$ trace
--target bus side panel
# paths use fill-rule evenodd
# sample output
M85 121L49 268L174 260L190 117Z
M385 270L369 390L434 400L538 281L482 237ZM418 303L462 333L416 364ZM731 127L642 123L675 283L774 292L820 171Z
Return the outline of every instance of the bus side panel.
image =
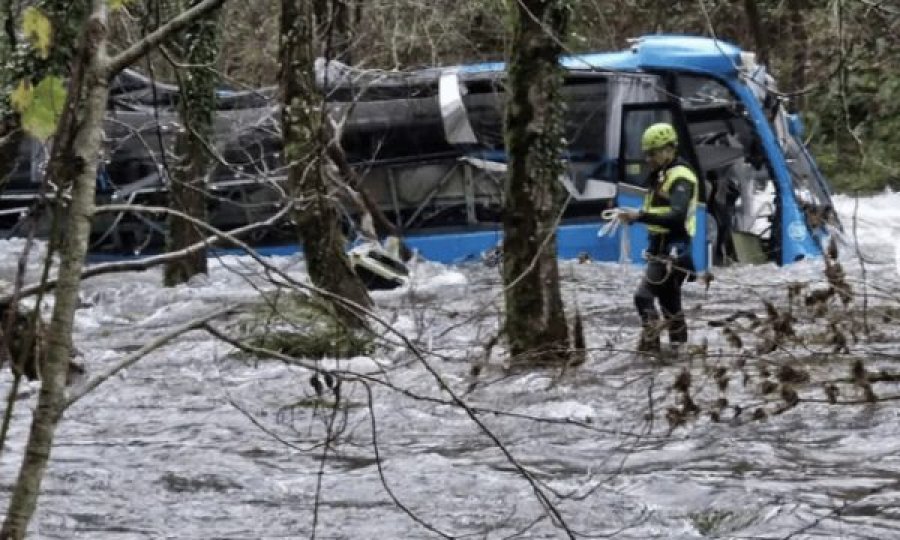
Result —
M576 223L560 225L557 229L558 258L563 259L576 259L584 255L588 255L592 261L614 262L619 260L620 237L618 234L611 237L605 236L598 239L596 222L589 223Z
M618 260L624 262L629 262L641 265L645 263L642 253L648 248L648 233L645 225L641 224L634 224L627 227L622 227L619 232L620 235L627 234L628 238L629 253L624 253L620 252L618 256ZM632 188L624 184L620 184L617 196L617 205L619 208L640 209L642 205L644 190Z
M708 258L709 252L707 233L707 209L705 204L699 204L696 210L696 231L692 243L692 258L695 272L700 273L705 272L708 268L709 262Z

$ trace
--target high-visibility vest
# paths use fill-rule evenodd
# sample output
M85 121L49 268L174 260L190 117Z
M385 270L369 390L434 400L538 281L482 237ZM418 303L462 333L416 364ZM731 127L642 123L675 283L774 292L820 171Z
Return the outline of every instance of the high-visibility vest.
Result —
M643 201L642 210L648 214L665 214L671 211L670 198L670 190L677 180L688 180L692 185L693 191L685 223L685 229L691 238L696 233L696 210L699 198L698 180L691 168L676 161L668 167L659 171L659 180L656 187L647 191ZM670 232L669 228L663 226L647 224L647 228L650 233L657 234L666 234Z

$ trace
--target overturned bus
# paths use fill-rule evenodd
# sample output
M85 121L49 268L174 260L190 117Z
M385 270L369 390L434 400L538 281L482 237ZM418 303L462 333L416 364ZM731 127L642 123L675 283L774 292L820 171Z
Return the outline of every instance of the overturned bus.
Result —
M602 236L604 209L640 206L648 173L640 149L640 134L652 123L666 121L677 127L682 156L693 164L702 179L694 255L696 269L737 261L788 264L820 253L823 239L840 226L832 207L828 185L803 144L800 119L787 110L771 76L749 54L728 43L700 37L654 35L636 39L626 51L563 57L566 149L566 174L559 179L569 193L557 235L560 257L587 256L598 261L639 261L646 239L645 226L637 225ZM503 184L506 158L503 145L504 64L488 63L401 73L365 70L319 61L316 79L326 98L329 113L340 128L342 145L348 161L362 179L361 186L411 246L427 259L451 263L476 260L495 250L502 239ZM220 228L234 228L270 215L286 198L278 116L273 88L250 92L220 91L215 140L217 163L208 178L211 222ZM176 89L127 72L113 83L106 125L106 156L98 180L98 201L164 202L178 125ZM110 216L96 223L94 245L98 249L132 250L162 237L165 225L161 218L137 214ZM41 149L35 142L25 142L16 175L2 196L3 215L15 216L34 194ZM296 238L270 232L255 239L258 244ZM355 210L347 208L348 223L353 223ZM274 252L297 249L289 245Z
M630 49L613 53L586 54L563 58L567 174L560 178L568 193L564 217L557 231L560 257L588 256L599 261L638 261L646 243L646 227L637 225L598 237L604 210L614 207L640 207L648 173L640 147L641 133L652 123L667 121L678 130L681 154L699 171L702 180L693 257L697 269L732 262L771 262L786 264L819 254L825 237L840 227L831 203L829 186L804 145L800 117L788 111L765 67L754 62L754 55L725 42L699 37L652 35L635 40ZM351 160L366 171L366 186L402 231L417 232L405 238L427 258L452 262L480 257L501 242L502 187L506 158L503 147L504 64L487 63L398 75L363 72L334 65L320 71L320 82L332 104L332 114L346 117L342 142Z

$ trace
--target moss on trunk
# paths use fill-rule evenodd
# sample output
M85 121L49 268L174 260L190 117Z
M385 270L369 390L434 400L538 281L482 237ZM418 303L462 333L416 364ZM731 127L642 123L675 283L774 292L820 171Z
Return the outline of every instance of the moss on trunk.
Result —
M509 63L508 100L506 111L506 146L509 156L509 166L505 189L503 275L506 288L506 320L505 329L514 363L554 363L566 361L569 352L568 333L560 291L555 227L562 200L561 188L558 178L563 171L561 156L563 141L562 104L560 98L563 75L558 63L560 48L556 36L565 36L568 12L564 0L528 0L517 3L513 26L513 40Z
M180 39L175 40L182 63L190 66L178 75L181 98L179 102L179 113L183 130L177 139L176 153L180 158L170 190L170 203L171 207L204 222L208 219L205 193L206 179L212 165L206 144L213 144L212 139L216 104L215 89L218 79L215 72L211 69L218 55L219 42L218 21L219 9L208 17L194 23L183 32ZM205 248L165 265L164 284L170 286L185 282L194 275L207 273L207 253ZM203 240L205 234L190 222L173 215L169 220L169 229L167 239L167 252L178 251ZM181 3L191 6L198 4L198 0Z
M338 214L334 202L335 195L327 176L325 146L328 134L322 106L323 100L315 88L313 64L319 42L315 30L316 15L313 4L300 0L283 0L282 7L280 87L284 101L282 112L282 128L285 158L289 164L288 179L296 207L294 214L310 277L316 286L332 294L366 307L372 303L363 284L353 271L345 251L345 239L339 228ZM332 301L348 323L360 324L360 320L353 310Z

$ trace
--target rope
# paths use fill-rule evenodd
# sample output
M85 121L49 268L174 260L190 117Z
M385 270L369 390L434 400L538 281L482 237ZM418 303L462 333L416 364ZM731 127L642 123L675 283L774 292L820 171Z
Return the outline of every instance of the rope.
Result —
M661 285L667 281L671 275L674 267L674 261L669 257L663 257L653 256L645 253L645 257L648 262L664 262L666 266L666 271L661 280L655 281L650 278L647 272L645 272L644 278L650 285L657 286Z
M610 237L620 234L620 243L619 262L623 264L631 262L631 256L630 235L627 227L621 230L623 222L620 218L620 214L634 210L626 208L613 208L605 210L601 213L601 218L607 221L600 229L597 234L599 238ZM660 281L651 280L645 274L645 279L652 285L661 285L669 278L674 270L680 270L689 275L693 272L687 269L675 265L675 261L672 257L651 255L645 252L643 257L649 262L660 262L666 264L666 271Z
M601 213L601 218L607 221L598 232L598 237L612 237L619 233L620 246L619 253L619 264L631 263L631 256L630 235L627 229L619 230L623 223L619 216L626 211L631 211L628 209L613 208L605 210Z

